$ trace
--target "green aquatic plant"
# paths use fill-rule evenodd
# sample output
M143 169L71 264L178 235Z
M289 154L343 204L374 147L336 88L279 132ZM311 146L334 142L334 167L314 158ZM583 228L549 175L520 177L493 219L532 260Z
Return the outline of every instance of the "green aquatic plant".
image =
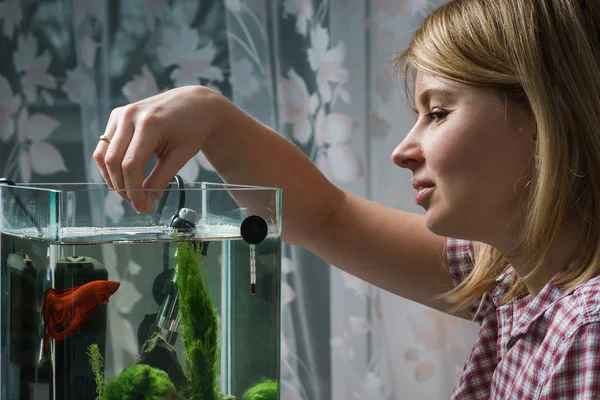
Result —
M278 382L271 380L267 380L257 384L245 392L243 400L278 400L279 393Z
M201 263L201 245L187 242L178 243L176 256L178 268L176 275L176 281L179 291L179 304L181 320L181 329L184 358L184 371L188 379L189 384L188 399L193 400L217 400L234 399L232 397L221 393L217 387L217 376L219 357L218 335L219 335L217 312L208 289L206 273L203 269ZM205 277L201 277L204 271Z
M183 368L187 382L178 389L163 369L152 367L141 362L150 362L148 357L134 362L114 378L103 384L103 400L165 399L172 400L235 400L235 397L224 394L218 390L217 379L219 360L218 338L219 334L217 312L207 285L207 277L201 262L201 245L187 242L178 242L176 256L177 268L175 279L178 290L179 309L181 321L181 335L183 347ZM151 337L143 347L149 351L161 347L171 347L157 334ZM101 364L101 355L90 349L90 361L98 383L102 376L96 373L96 366ZM259 392L255 391L251 400L276 399L276 397L257 397ZM269 383L262 383L264 392ZM176 377L175 371L169 371ZM100 363L96 362L100 355Z
M103 400L136 400L140 399L151 400L184 400L186 399L178 392L165 371L142 364L138 364L127 368L118 376L109 380L106 384L103 396Z
M97 399L101 399L103 394L104 388L103 358L100 352L97 344L90 344L86 353L88 355L91 368L95 376Z

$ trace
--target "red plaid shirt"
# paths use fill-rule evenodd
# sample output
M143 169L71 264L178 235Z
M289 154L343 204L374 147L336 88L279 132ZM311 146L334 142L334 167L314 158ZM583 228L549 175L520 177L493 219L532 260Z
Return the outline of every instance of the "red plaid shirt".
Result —
M474 399L516 399L520 400L539 399L600 399L600 277L592 279L569 292L563 292L550 281L534 299L524 295L501 306L501 300L508 290L514 271L511 266L497 280L497 284L489 293L476 320L481 326L478 338L466 363L461 377L452 398L457 400ZM448 257L450 269L455 285L464 280L474 267L473 247L471 241L448 239ZM479 304L479 300L471 309L473 317Z

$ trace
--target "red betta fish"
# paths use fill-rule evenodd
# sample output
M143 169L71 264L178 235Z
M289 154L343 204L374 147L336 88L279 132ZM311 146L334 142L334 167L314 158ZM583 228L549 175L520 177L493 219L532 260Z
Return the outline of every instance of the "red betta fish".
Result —
M60 341L65 339L78 331L83 324L100 304L107 304L110 296L116 292L120 286L120 282L116 281L97 280L74 288L60 290L48 289L45 294L42 312L44 325L43 356L47 354L50 337L56 341Z

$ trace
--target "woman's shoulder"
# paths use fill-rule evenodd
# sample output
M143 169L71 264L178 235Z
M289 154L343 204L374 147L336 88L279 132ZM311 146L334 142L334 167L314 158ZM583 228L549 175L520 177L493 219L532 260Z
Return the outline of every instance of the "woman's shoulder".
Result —
M561 333L561 338L568 341L571 337L587 327L596 326L600 328L600 276L591 279L567 291L563 291L556 287L552 288L554 293L560 293L557 299L549 304L543 313L549 324L555 326Z
M562 306L577 314L581 323L600 322L600 276L597 276L579 285L567 293L561 302Z

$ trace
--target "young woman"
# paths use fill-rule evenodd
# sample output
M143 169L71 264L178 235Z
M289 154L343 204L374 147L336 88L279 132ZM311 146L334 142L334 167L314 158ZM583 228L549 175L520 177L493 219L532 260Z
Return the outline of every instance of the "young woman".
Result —
M481 330L453 397L457 399L600 399L600 277L600 149L600 1L588 0L454 0L428 15L406 49L393 62L403 72L410 102L414 104L416 124L391 155L394 163L412 172L417 201L426 211L425 216L391 209L344 192L328 181L297 148L277 133L258 123L224 98L204 87L182 87L115 110L94 155L105 181L122 194L139 213L150 209L161 190L190 158L201 150L226 182L274 186L284 189L284 241L309 249L331 263L379 287L434 308L480 322ZM143 167L154 153L159 163L146 179ZM142 187L158 190L147 198L135 189Z

